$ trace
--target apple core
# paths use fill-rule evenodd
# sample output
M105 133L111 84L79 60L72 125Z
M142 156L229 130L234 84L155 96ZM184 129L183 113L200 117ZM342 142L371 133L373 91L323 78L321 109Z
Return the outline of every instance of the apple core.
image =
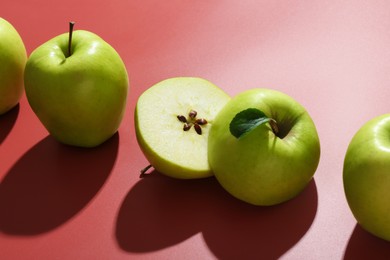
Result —
M194 127L194 129L198 135L202 135L202 126L207 124L207 120L203 118L196 118L197 114L198 113L194 110L191 110L188 115L188 118L182 115L178 115L177 117L180 122L184 123L183 127L183 131L188 131L190 130L193 125Z

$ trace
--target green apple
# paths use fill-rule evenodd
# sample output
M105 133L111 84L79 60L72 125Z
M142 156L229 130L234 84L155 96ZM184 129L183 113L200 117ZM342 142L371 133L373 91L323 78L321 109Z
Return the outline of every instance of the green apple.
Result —
M159 172L171 177L183 179L191 179L208 177L212 175L208 161L207 151L208 137L210 129L213 124L215 116L219 111L230 99L227 94L210 82L204 79L192 77L179 77L164 80L147 89L139 98L136 105L135 116L135 125L137 140L145 156L153 167Z
M281 203L294 197L304 189L312 178L318 166L320 155L320 142L314 123L305 108L292 98L285 94L278 91L267 89L252 89L243 92L231 99L218 114L210 131L208 143L208 156L210 165L215 176L224 189L237 198L250 204L266 206Z
M23 74L27 58L26 50L23 41L15 28L8 22L4 19L0 17L0 83L0 115L5 113L18 104L19 101L23 93Z
M343 178L344 189L348 204L354 216L358 222L364 229L373 234L390 242L390 114L385 114L370 120L359 129L352 139L349 145L344 159Z
M26 64L24 81L26 93L29 104L49 133L59 141L65 144L83 147L96 147L111 137L119 128L126 106L128 87L128 78L125 66L121 58L111 45L95 34L84 30L73 31L73 24L71 23L70 32L58 36L46 42L33 51Z

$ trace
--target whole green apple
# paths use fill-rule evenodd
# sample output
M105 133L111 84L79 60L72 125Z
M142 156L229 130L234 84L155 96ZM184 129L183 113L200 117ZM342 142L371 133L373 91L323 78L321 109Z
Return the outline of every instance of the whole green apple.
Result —
M302 191L312 178L318 165L320 156L320 144L315 125L305 108L289 96L278 91L267 89L251 89L237 95L223 107L216 117L209 134L208 145L208 157L211 168L220 184L234 197L254 205L274 205L288 200L294 197Z
M124 63L114 48L94 33L82 30L74 31L71 23L70 32L58 36L43 44L33 51L26 64L24 81L28 102L42 123L53 137L65 144L84 147L95 147L110 138L118 129L125 111L128 88L128 77Z
M343 176L344 191L350 208L354 216L358 222L364 229L373 234L390 242L390 114L385 114L370 120L359 129L352 139L348 147L344 161Z
M161 173L171 177L183 179L192 179L210 177L212 173L208 162L207 149L209 131L212 127L216 114L231 99L225 92L207 80L195 77L177 77L163 80L149 88L140 96L137 102L135 113L135 128L137 140L145 156L153 167Z
M0 115L5 113L18 104L19 101L23 93L23 74L27 58L27 53L23 42L17 31L9 22L2 18L0 18L0 88Z

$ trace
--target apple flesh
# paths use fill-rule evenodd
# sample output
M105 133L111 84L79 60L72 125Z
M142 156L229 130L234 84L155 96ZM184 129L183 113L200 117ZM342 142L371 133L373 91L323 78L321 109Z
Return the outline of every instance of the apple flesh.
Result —
M136 106L135 119L136 134L138 142L145 156L153 167L159 172L171 177L183 179L191 179L208 177L212 175L207 157L207 142L210 129L213 124L215 116L230 98L227 94L210 82L204 79L189 77L178 77L164 80L156 84L144 92L139 98Z
M18 32L9 22L2 18L0 18L0 82L0 115L5 113L17 105L24 91L23 82L23 75L25 66L27 59L27 53L23 42Z
M252 89L241 93L230 100L218 114L210 131L208 146L208 157L211 168L222 187L235 197L250 204L266 206L281 203L294 197L304 189L312 178L319 163L320 151L320 144L315 125L308 113L299 103L290 97L278 91L267 89ZM238 139L229 131L231 121L238 113L249 108L256 108L274 120L277 125L278 133L274 133L274 127L268 123L258 126L243 137Z
M54 38L43 44L33 51L27 62L24 77L26 93L29 103L35 113L42 123L53 137L65 144L84 147L96 147L114 135L119 127L125 111L128 88L128 77L124 63L116 51L106 42L94 33L82 30L74 31L71 45L69 45L69 34L65 33Z
M390 241L390 137L390 114L385 114L372 119L362 126L352 139L348 147L344 161L343 176L344 189L347 201L352 212L358 223L367 231L385 240Z

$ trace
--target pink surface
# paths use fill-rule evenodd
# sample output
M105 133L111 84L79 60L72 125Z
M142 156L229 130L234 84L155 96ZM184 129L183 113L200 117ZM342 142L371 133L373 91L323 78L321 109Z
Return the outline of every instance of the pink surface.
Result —
M115 47L125 61L131 81L131 86L126 115L117 135L98 149L86 150L63 146L51 138L33 113L24 96L18 107L0 118L0 259L219 259L323 259L390 258L390 244L372 236L357 226L344 197L342 182L342 169L345 152L352 136L366 121L378 115L389 112L390 80L390 3L386 1L205 1L120 1L72 0L61 2L43 0L29 1L13 0L1 4L0 15L12 23L20 32L29 53L45 41L67 30L69 20L77 21L76 28L89 30L98 34ZM321 160L313 181L302 194L290 202L274 207L252 207L234 199L224 191L213 178L195 181L180 181L154 174L141 180L138 171L148 164L136 142L132 115L137 98L146 89L158 81L175 76L198 76L208 79L232 95L250 88L261 87L277 89L290 95L306 107L316 124L321 141Z

